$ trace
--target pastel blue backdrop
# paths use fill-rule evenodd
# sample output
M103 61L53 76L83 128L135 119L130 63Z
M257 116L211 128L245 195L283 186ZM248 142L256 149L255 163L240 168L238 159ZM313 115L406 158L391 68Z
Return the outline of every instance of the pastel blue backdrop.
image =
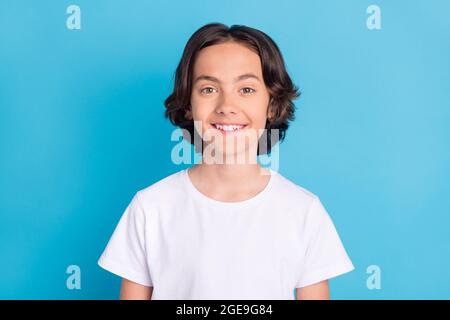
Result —
M121 215L135 192L186 166L177 166L171 162L170 152L175 144L169 139L173 128L163 117L163 101L172 88L173 74L187 39L199 27L210 22L248 25L267 32L280 46L291 76L303 93L297 103L297 117L280 149L280 173L320 196L337 228L356 270L331 281L332 299L450 299L450 40L450 2L446 1L242 1L131 1L117 0L35 1L1 0L0 8L0 299L117 299L121 279L97 267L97 261ZM81 30L68 30L66 9L71 3L81 7ZM368 30L366 9L373 3L381 8L381 30ZM68 290L66 267L77 264L81 269L81 290ZM381 267L381 289L369 290L366 284L370 264Z

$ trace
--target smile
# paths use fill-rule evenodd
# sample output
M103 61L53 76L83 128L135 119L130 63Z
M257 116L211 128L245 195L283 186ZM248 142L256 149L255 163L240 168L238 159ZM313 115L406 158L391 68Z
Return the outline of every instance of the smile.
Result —
M248 125L238 124L220 124L216 123L218 124L212 124L213 127L221 131L222 132L227 133L236 132L241 130Z

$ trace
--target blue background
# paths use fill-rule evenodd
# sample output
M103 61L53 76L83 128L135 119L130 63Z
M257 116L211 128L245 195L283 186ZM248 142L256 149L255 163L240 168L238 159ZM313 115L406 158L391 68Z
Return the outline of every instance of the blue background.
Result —
M43 299L113 299L118 298L120 279L97 266L97 261L119 219L135 192L184 167L171 163L170 153L175 143L170 141L172 126L163 116L163 101L171 91L173 74L187 39L199 27L210 22L250 25L267 33L279 44L291 76L303 93L297 103L297 119L291 126L281 147L280 173L320 196L332 218L356 270L331 281L332 299L415 299L450 299L450 128L450 2L446 1L242 1L86 1L34 1L0 0L0 298ZM382 30L368 30L366 9L372 3L381 7ZM81 30L66 29L67 8L71 3L81 7ZM366 268L373 263L381 268L381 290L368 290ZM81 267L81 290L68 290L66 268L73 264Z

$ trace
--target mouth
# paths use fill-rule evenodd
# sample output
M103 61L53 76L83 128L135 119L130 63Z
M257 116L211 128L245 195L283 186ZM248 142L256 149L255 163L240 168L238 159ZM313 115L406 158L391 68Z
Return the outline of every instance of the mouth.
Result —
M213 127L221 132L226 134L233 133L241 131L248 126L246 125L248 124L229 124L211 123L212 127Z

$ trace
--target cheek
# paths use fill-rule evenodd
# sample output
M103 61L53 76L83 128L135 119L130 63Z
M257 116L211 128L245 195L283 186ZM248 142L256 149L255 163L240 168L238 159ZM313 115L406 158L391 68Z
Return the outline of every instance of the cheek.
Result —
M248 113L251 118L254 125L255 126L259 128L264 128L266 123L268 107L269 100L264 98L260 98L262 99L259 99L253 103L251 108L249 108Z
M210 113L204 106L198 105L193 106L193 120L202 121L207 121L208 118Z
M208 103L205 103L205 101L201 99L200 99L194 95L191 95L191 105L192 113L194 120L205 120L207 117L209 112L209 108Z

